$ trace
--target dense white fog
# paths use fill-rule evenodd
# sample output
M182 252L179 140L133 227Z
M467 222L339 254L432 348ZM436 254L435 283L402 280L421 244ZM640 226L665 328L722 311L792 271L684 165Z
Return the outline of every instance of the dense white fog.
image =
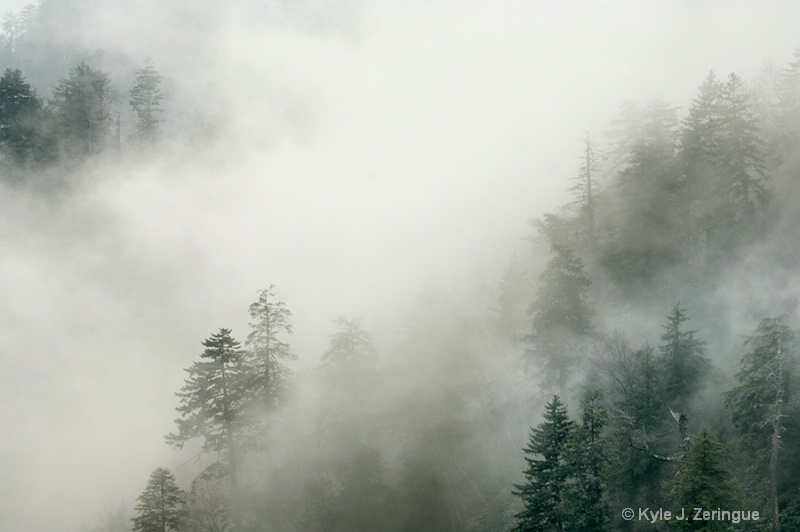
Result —
M209 2L102 0L82 3L87 23L72 39L103 50L123 108L133 73L120 70L149 54L165 79L167 144L157 153L98 158L55 195L13 186L0 187L0 420L0 529L10 531L85 530L107 509L124 505L130 513L150 471L159 466L172 467L182 482L180 465L191 457L167 447L162 436L174 430L176 393L204 338L224 326L243 339L247 331L247 308L261 289L273 284L294 315L295 369L302 372L320 359L336 316L360 316L384 357L401 338L404 317L426 285L463 295L492 290L513 251L527 250L528 220L565 203L586 130L600 137L624 100L661 97L685 109L708 70L755 80L769 64L784 65L798 45L799 6L793 2L376 2ZM200 121L208 128L202 139L187 141L185 131ZM0 1L0 12L17 10L28 2Z

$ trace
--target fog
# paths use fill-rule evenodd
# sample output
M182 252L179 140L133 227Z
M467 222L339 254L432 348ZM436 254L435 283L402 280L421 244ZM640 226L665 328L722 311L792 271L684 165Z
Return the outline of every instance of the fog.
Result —
M292 347L300 359L292 367L300 373L313 366L327 347L333 317L360 316L384 358L403 337L405 318L427 285L455 294L474 294L494 287L512 253L527 250L528 220L565 203L587 129L600 137L624 100L660 97L685 109L708 70L755 79L768 63L785 65L796 46L800 6L793 2L562 2L251 2L109 1L84 2L86 25L63 30L88 49L103 48L124 108L131 70L147 54L165 77L168 141L158 153L99 158L70 178L70 185L52 194L10 185L0 189L1 352L0 359L0 530L85 530L108 507L124 504L130 513L150 471L159 466L177 468L191 457L167 447L162 436L174 430L176 392L202 348L200 342L223 326L243 340L247 332L247 306L271 283L293 313ZM199 139L187 139L188 123L205 127ZM0 11L17 10L28 2L1 1Z

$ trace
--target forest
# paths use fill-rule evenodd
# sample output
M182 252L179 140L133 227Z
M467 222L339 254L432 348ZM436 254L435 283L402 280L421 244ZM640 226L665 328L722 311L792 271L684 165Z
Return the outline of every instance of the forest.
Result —
M800 319L797 289L800 176L800 47L789 62L753 81L709 68L685 110L661 98L624 102L604 133L586 132L574 151L568 202L518 228L526 248L503 259L506 266L498 278L485 279L478 299L433 286L419 287L415 307L404 318L400 340L383 350L365 316L331 316L323 323L328 345L315 361L301 363L294 347L296 305L282 294L283 278L251 287L252 302L199 337L184 339L196 348L161 408L175 418L171 431L144 436L174 450L181 457L122 481L139 486L133 508L111 508L86 532L405 531L800 530ZM66 203L86 175L162 157L164 152L202 150L226 131L214 116L180 108L171 72L160 69L158 55L126 63L112 51L90 52L52 41L50 29L68 16L58 2L41 1L5 15L0 45L0 175L4 195L22 193ZM694 512L695 507L718 512L714 517L678 520L639 511Z

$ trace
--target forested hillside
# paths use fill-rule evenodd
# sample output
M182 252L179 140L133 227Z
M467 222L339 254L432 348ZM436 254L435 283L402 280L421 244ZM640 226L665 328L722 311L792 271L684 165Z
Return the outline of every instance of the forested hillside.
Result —
M176 458L118 482L140 486L135 505L98 509L103 519L85 515L86 530L99 531L572 531L688 529L792 531L800 529L800 358L798 300L800 196L800 47L790 62L751 80L709 66L691 102L673 103L649 94L623 104L605 131L589 131L575 147L569 202L518 228L526 249L504 258L504 272L459 292L432 283L409 288L418 295L389 342L379 342L369 315L326 316L317 326L325 330L327 346L309 358L296 351L298 305L281 291L289 278L271 278L248 289L253 301L208 328L202 336L181 339L138 367L158 391L157 409L176 420L166 431L157 423L140 423L137 444L103 450L127 461L144 441L174 448ZM180 158L210 151L228 132L224 98L190 111L173 72L160 67L159 56L135 58L113 50L88 50L78 38L51 39L53 25L66 26L81 12L44 1L5 15L0 46L0 174L7 219L0 236L15 245L13 222L45 231L51 213L91 236L107 220L100 216L89 229L69 218L76 198L103 197L105 177L159 162L180 174ZM156 336L209 323L204 293L181 292L191 315L173 315L170 285L202 268L198 244L177 264L169 246L185 236L181 232L157 249L158 267L143 269L131 249L146 245L134 240L113 243L118 263L132 262L128 279L160 281L141 293L101 277L100 291L113 292L114 301L153 301L165 314L123 313L127 336ZM639 508L680 510L698 508L741 512L718 520L656 522L639 518ZM229 180L198 204L208 228L238 182ZM112 358L118 333L64 325L79 343L97 333ZM234 231L208 232L224 265L229 244L244 237ZM258 229L247 245L269 249L281 237ZM161 201L154 185L125 205ZM181 373L149 362L161 358L188 362ZM190 219L179 200L165 208L180 222ZM94 248L75 237L91 272ZM140 217L157 235L172 228ZM287 122L304 122L303 110L289 109ZM236 275L232 266L212 270L217 279ZM291 266L299 271L318 258L306 256ZM6 198L25 198L25 207L14 208ZM105 363L76 370L102 373ZM308 187L302 194L327 194Z

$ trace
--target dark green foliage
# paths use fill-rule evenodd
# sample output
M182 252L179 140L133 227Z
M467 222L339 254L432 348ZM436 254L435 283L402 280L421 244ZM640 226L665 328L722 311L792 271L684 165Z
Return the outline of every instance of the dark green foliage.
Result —
M523 500L524 510L516 515L517 521L514 531L525 532L559 530L570 530L573 517L570 512L570 506L567 498L570 490L569 482L573 472L570 462L570 447L575 429L574 422L569 419L565 405L555 395L545 408L544 421L531 431L529 442L523 450L528 467L524 472L526 483L519 485L514 484L516 494Z
M793 374L796 364L795 332L787 325L785 315L762 319L754 335L747 338L744 344L750 349L742 358L741 369L735 378L741 385L725 393L726 405L731 411L734 424L742 436L742 446L754 459L754 467L762 469L767 468L769 512L774 531L780 530L780 512L778 495L779 470L782 459L782 440L786 427L787 408L792 406L794 389Z
M741 368L736 376L739 386L725 393L726 406L730 409L734 424L744 437L744 441L751 451L757 451L768 446L769 436L772 431L771 421L775 419L775 408L780 403L789 403L792 399L792 374L795 363L794 343L795 333L786 323L786 317L780 316L762 319L753 335L746 338L745 345L749 350L742 357Z
M135 508L139 516L132 518L134 532L172 532L180 530L182 525L185 521L185 512L182 492L178 487L172 474L168 469L158 468L151 474L146 488L137 499L138 503Z
M556 383L560 392L565 393L568 372L577 365L580 359L582 345L593 333L592 317L593 312L588 303L588 291L591 283L584 271L584 264L571 249L554 246L555 255L540 278L541 284L534 303L528 310L532 317L533 331L529 338L532 344L533 356L542 361L547 378L547 382Z
M39 122L42 116L42 106L35 92L25 80L20 70L16 69L6 69L0 81L0 149L4 155L10 157L12 161L18 164L24 163L33 159L35 155L39 133Z
M678 460L678 470L672 485L670 494L672 505L688 510L692 508L741 510L741 491L734 479L728 464L729 459L725 446L719 443L714 433L704 427L699 433L692 437L692 443L688 451ZM676 522L678 528L689 530L699 529L706 530L729 530L730 523L726 521L707 521L699 522L686 520Z
M161 121L159 117L163 111L161 104L163 98L160 88L162 77L156 70L150 58L146 58L143 67L136 71L136 81L130 92L130 104L136 113L136 138L148 142L155 142L159 136L159 125Z
M201 359L186 370L190 376L177 394L182 403L177 409L181 416L177 419L178 433L167 435L167 443L181 449L187 441L196 438L203 438L203 451L225 452L227 460L227 472L233 493L238 490L237 463L238 440L246 425L244 408L249 380L243 352L238 341L232 338L230 329L222 329L201 344L206 348L201 355Z
M575 432L571 448L572 462L575 469L573 473L574 481L571 485L570 495L573 520L570 530L590 532L603 530L608 520L609 511L605 496L607 452L604 429L608 422L608 413L604 405L603 392L597 389L587 389L581 399L582 421Z
M660 357L660 362L662 366L664 393L662 400L680 413L685 413L690 398L699 391L709 371L709 364L704 354L703 342L694 338L694 334L698 331L685 331L681 330L683 323L689 319L685 311L678 302L672 309L671 313L667 316L668 322L663 326L664 332L660 338L664 343L659 347Z
M69 158L80 158L100 153L110 146L113 138L113 126L111 84L108 74L90 67L85 63L82 63L71 69L69 77L60 81L54 92L54 106L60 150L63 155Z

